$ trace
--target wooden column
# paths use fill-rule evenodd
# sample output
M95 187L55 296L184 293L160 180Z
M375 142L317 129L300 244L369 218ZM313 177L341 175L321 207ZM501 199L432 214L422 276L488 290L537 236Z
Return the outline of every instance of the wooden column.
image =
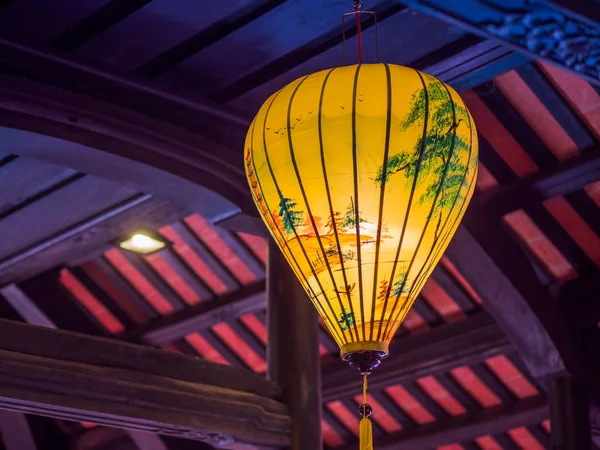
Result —
M591 448L591 439L589 409L589 403L586 392L569 377L565 376L557 376L552 379L550 391L551 437L551 450L582 450Z
M283 388L284 403L288 405L292 423L291 445L288 450L319 450L323 448L321 430L321 384L317 313L297 279L275 243L270 240L269 247L269 258L267 270L268 324L268 377Z

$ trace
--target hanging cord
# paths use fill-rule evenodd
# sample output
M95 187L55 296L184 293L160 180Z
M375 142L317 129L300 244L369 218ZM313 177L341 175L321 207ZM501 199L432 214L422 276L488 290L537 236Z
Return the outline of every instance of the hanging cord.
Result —
M362 9L362 5L360 4L360 0L354 0L354 7L356 20L357 32L357 39L358 55L359 63L363 64L362 43L362 34L360 14L360 10Z
M359 434L360 446L360 450L373 450L372 424L369 418L371 416L372 410L371 406L367 402L367 376L363 374L363 403L360 407L360 411L362 415L362 418L360 422L360 430Z

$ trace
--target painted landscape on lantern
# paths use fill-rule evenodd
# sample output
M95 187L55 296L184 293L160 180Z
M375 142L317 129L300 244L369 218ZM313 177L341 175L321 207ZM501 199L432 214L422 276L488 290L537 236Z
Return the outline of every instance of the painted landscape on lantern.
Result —
M389 341L401 323L452 236L472 194L477 171L477 144L474 123L462 101L454 91L432 77L394 65L388 72L383 65L363 65L357 76L357 66L336 69L328 75L323 72L292 83L268 100L253 122L246 145L246 170L255 202L277 243L339 345L359 341ZM335 77L336 86L347 84L350 95L343 95L328 87ZM372 79L369 84L361 83L362 77ZM402 86L395 90L400 79Z

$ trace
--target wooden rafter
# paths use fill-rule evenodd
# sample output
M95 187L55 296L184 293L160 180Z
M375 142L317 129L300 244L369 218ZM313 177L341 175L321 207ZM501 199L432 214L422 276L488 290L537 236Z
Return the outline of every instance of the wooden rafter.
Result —
M185 336L190 333L208 329L212 326L235 317L263 310L266 306L265 280L263 280L239 289L210 301L200 303L167 316L161 317L137 328L124 336L129 340L136 340L155 345L176 340Z
M461 321L438 327L429 332L393 341L390 350L390 358L386 361L370 376L369 383L372 388L376 389L407 381L414 380L422 376L442 373L459 366L483 361L489 357L514 351L512 345L492 318L485 312ZM356 374L347 368L347 364L340 360L336 360L323 365L323 400L327 402L347 396L349 392L356 392L358 387Z
M279 387L273 383L245 371L178 354L101 338L35 327L4 320L0 324L0 352L2 356L0 403L2 408L60 418L84 420L100 424L125 428L150 431L222 444L231 440L267 445L285 445L290 425L285 406L276 400L281 394Z
M511 405L492 408L473 414L469 414L448 419L381 437L374 440L374 447L383 450L391 450L399 448L410 450L420 450L424 448L433 448L463 441L471 441L482 436L504 432L508 429L531 425L537 425L548 417L549 411L547 400L545 394L540 396L520 401ZM355 446L343 447L343 450L353 450Z

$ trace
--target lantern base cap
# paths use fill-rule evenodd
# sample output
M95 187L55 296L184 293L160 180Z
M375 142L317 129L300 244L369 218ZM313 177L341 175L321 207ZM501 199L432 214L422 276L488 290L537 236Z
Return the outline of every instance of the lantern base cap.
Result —
M357 342L344 345L341 349L341 358L348 363L350 367L358 370L363 375L370 375L371 372L380 365L383 360L388 357L388 344L386 343L373 341L368 341L366 342Z

